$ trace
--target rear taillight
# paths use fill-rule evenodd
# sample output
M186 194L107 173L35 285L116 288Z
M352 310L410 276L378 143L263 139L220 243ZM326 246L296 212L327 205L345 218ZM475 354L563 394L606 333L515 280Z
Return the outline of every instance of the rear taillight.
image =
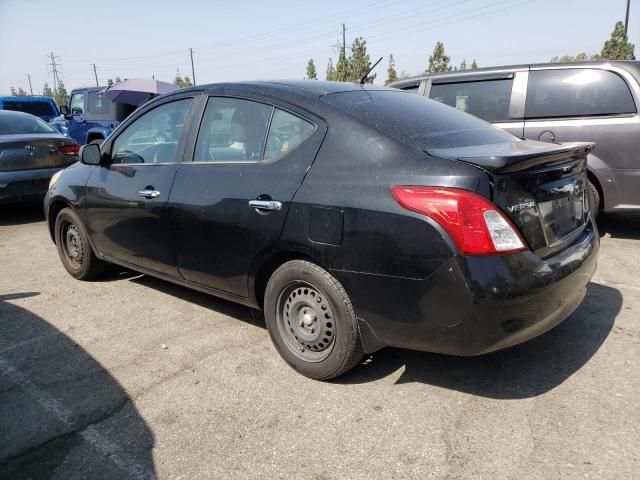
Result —
M467 255L485 255L511 253L527 249L520 235L508 219L487 199L475 193L463 189L439 187L409 186L393 186L392 191L393 198L404 208L427 216L436 221L448 234L454 242L461 253Z
M68 145L63 145L59 147L58 151L63 154L68 155L78 155L80 149L80 145L78 144L72 144Z

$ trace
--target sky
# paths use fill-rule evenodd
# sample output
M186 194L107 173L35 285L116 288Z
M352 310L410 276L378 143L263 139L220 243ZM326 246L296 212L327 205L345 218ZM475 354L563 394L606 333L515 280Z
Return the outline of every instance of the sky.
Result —
M442 41L453 65L466 59L468 66L474 58L480 67L524 63L545 62L556 55L599 52L618 20L624 21L626 0L329 0L311 2L302 0L245 1L187 0L166 2L142 0L0 0L0 94L7 94L12 86L30 91L27 75L31 75L33 94L41 94L44 82L53 83L49 55L53 52L67 90L83 86L95 86L94 62L100 85L106 85L108 78L154 78L172 82L178 69L182 75L192 76L189 49L193 49L196 82L200 84L224 81L304 78L307 61L314 58L320 79L324 78L327 61L331 56L336 61L342 37L342 22L346 25L346 41L349 46L356 36L365 37L372 61L385 57L376 70L378 83L385 81L388 55L394 55L398 72L417 74L424 72L436 41ZM640 58L640 0L631 0L629 40L636 45L636 56Z

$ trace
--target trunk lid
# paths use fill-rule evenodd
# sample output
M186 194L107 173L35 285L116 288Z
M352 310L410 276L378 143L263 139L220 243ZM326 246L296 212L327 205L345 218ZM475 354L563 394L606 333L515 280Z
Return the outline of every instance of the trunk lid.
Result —
M60 135L44 134L13 134L0 136L0 172L53 168L63 168L78 160L77 155L64 154L58 149L62 146L71 145L77 143L73 140Z
M576 143L557 145L525 140L510 143L443 149L433 149L426 152L431 155L472 164L481 168L491 177L492 189L492 201L511 219L535 253L544 258L554 254L568 246L582 231L588 223L589 209L586 191L587 181L586 159L595 144L589 143Z

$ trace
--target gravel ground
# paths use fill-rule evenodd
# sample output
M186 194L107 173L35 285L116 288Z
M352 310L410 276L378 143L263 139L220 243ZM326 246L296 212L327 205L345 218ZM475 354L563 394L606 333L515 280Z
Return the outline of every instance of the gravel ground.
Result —
M569 319L545 335L516 348L476 358L459 358L393 349L379 351L347 375L329 384L302 378L282 362L272 346L260 316L243 307L131 272L115 272L97 282L76 282L63 269L40 214L40 207L0 208L0 479L45 478L297 479L442 479L637 478L640 465L640 371L638 367L640 292L640 216L618 216L605 219L599 267L583 304Z

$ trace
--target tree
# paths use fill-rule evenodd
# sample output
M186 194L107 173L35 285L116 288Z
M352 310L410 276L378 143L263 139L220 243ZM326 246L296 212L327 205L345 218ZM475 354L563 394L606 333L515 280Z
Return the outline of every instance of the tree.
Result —
M471 69L474 70L475 70L479 67L478 66L475 59L474 59L471 65Z
M22 88L20 87L18 87L17 94L17 96L28 96L27 92Z
M17 96L17 93L15 87L11 86L10 89L11 96Z
M122 81L120 77L118 76L116 76L115 79L115 83L118 83Z
M179 72L179 67L177 70L176 76L173 83L180 88L184 88L185 86L185 81L181 76Z
M42 92L42 95L46 97L53 98L53 92L51 88L49 86L47 82L45 82Z
M114 82L110 77L107 81L107 86L111 86L114 85Z
M467 68L466 59L463 59L463 60L460 65L459 70L466 70Z
M629 43L628 38L624 30L625 30L624 23L620 21L616 23L616 24L609 40L606 41L601 52L601 56L603 59L616 60L625 60L631 58L634 54L634 44Z
M353 81L360 80L372 67L369 54L367 53L366 40L362 37L356 37L353 42L351 50L351 56L347 59L349 66L349 73L347 76L347 81ZM376 74L369 74L365 80L365 83L372 83L376 77Z
M58 87L53 93L53 98L54 102L58 105L66 105L69 99L68 94L63 82L59 81Z
M392 54L390 54L389 57L387 72L387 78L385 82L385 86L386 85L398 79L397 70L396 72L395 65L395 60Z
M443 43L438 41L434 49L433 54L429 57L429 61L428 68L425 73L432 73L443 72L452 70L451 66L449 65L450 57L445 55Z
M590 55L582 52L574 56L568 55L564 55L560 57L556 56L552 57L550 61L552 63L558 63L579 62L593 60L599 60L601 57L597 54L592 54Z
M341 48L338 60L335 71L335 81L349 81L351 78L351 68L349 60L346 56L345 48Z
M184 79L184 88L193 86L193 84L189 77L187 76L185 76Z
M331 58L329 58L327 65L326 73L325 78L328 81L335 81L336 71Z
M309 60L307 64L306 71L306 79L309 80L317 80L317 76L316 69L313 58L309 59Z

